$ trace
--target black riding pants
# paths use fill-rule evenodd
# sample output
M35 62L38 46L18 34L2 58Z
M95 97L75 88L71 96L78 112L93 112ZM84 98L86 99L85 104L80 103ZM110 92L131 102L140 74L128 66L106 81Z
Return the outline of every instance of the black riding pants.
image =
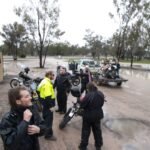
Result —
M45 136L47 137L51 137L53 134L52 126L53 124L53 113L50 109L48 100L44 99L42 100L41 101L43 106L43 110L42 114L43 112L42 116L43 114L43 119L44 119L47 130L46 129Z
M57 91L57 97L58 109L61 113L62 112L66 113L67 109L67 93L63 91Z
M83 118L82 128L81 141L80 148L83 150L87 148L85 147L87 147L90 134L92 128L92 131L94 136L95 142L95 146L98 150L99 147L100 149L103 144L102 134L101 129L101 123L100 119L89 119Z

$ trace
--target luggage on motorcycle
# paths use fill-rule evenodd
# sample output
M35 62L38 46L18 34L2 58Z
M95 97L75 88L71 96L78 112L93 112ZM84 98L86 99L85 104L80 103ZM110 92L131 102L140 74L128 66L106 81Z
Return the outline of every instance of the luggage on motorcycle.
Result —
M81 96L81 93L79 88L77 87L73 87L72 86L71 91L72 96L77 97L77 98Z

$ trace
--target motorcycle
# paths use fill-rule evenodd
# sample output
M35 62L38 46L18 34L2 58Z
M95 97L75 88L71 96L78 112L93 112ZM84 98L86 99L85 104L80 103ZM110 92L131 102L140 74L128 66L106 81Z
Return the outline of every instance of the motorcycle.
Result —
M71 74L67 72L67 75L70 82L73 86L78 86L79 85L81 80L80 79L80 73L76 72L78 71L73 71L73 73ZM59 66L61 65L57 66L57 71L56 72L58 76L60 71L61 66Z
M80 108L80 102L79 97L80 99L81 94L78 88L72 88L71 90L71 94L75 97L77 97L77 99L75 103L73 103L73 106L69 108L67 112L62 119L59 125L59 128L62 129L66 126L69 121L75 116L80 115L81 116L83 112L83 109Z
M119 72L117 66L114 64L110 64L112 65L108 65L106 68L105 66L100 68L98 72L94 74L93 73L93 78L97 85L107 84L116 83L117 86L121 86L123 81L124 82L128 81L128 80L123 78L123 77L120 76L118 72Z
M99 72L98 73L104 77L114 79L119 77L117 66L115 64L111 64L111 65L105 67L105 66L100 68Z
M75 116L83 116L84 110L84 109L80 107L80 99L81 93L79 88L77 87L75 87L71 89L71 92L72 96L76 97L77 98L75 103L73 103L73 106L69 108L67 112L62 119L59 124L59 128L61 129L65 128L68 122ZM106 98L105 100L104 98L104 102L107 102Z
M11 78L10 84L11 88L13 88L18 87L23 85L27 87L31 86L30 85L30 82L33 81L38 85L41 81L43 79L38 77L34 79L32 79L29 75L28 77L28 72L31 70L27 67L25 68L24 69L24 70L19 72L18 77L19 78L16 77L12 79Z
M32 79L29 75L28 77L28 72L31 70L27 67L25 68L24 69L24 70L19 72L18 76L20 77L16 78L13 78L10 82L10 84L11 88L15 88L20 86L24 86L30 91L32 99L32 102L36 107L39 112L43 111L42 110L42 106L39 100L39 97L37 91L37 87L40 83L42 79L43 78L36 77L38 78Z

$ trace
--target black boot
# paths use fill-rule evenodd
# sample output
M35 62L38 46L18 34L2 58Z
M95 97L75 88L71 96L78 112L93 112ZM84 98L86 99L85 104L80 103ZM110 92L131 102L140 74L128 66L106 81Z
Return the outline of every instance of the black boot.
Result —
M79 150L87 150L87 148L80 145L78 146Z
M96 147L96 150L101 150L101 147Z

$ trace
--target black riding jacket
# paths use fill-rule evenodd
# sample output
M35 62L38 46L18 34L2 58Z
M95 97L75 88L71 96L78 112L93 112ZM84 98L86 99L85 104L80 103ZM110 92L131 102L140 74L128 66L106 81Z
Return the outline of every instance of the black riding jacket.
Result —
M69 81L69 76L66 72L66 74L59 74L56 78L54 84L54 89L56 86L56 88L58 92L63 92L61 93L66 92L70 92L71 85Z
M7 150L40 150L38 139L38 136L44 134L45 130L45 127L36 109L33 105L30 109L32 113L32 117L29 123L23 120L23 113L25 110L25 108L22 108L12 109L10 112L6 113L2 119L0 126L0 132L4 145L4 149ZM40 127L40 132L39 134L29 135L27 133L28 125L38 125L36 126Z
M86 95L81 102L81 106L80 104L81 108L85 109L84 110L83 117L88 118L86 117L91 118L98 118L102 119L103 117L103 112L102 107L104 103L104 96L102 92L98 91L92 91L94 92L90 92L86 94Z

